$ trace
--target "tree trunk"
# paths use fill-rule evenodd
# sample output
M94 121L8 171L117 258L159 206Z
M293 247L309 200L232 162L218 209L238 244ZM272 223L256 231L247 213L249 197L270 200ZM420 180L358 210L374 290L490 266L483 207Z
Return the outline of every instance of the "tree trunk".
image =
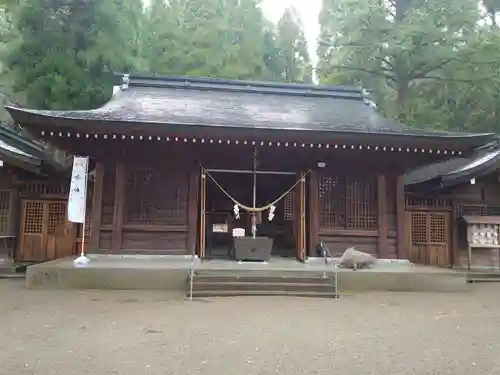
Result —
M406 121L408 118L408 108L409 90L409 86L405 81L403 82L398 82L397 95L398 112L398 116L402 121Z

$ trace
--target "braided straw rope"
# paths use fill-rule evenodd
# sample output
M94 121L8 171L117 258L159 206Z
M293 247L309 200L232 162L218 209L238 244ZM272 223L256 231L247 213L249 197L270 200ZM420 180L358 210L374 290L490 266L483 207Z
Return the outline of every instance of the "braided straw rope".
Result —
M309 170L287 190L281 195L276 199L270 203L262 207L257 207L255 208L244 205L231 196L221 185L210 173L206 171L206 169L201 166L204 174L209 177L222 192L235 204L246 211L251 213L262 212L268 210L272 206L274 206L280 201L289 193L300 183L305 180L306 176L312 171Z

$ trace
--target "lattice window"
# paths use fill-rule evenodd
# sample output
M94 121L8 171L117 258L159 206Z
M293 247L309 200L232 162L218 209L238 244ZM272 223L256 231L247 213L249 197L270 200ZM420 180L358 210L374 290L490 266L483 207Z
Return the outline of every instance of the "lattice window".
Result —
M446 214L430 213L429 216L429 225L430 229L428 233L429 233L429 237L430 243L446 243Z
M377 220L376 199L374 181L367 180L363 181L355 180L351 180L347 186L347 228L366 229L371 229L376 228Z
M24 233L29 234L42 233L43 229L44 213L44 203L39 201L25 201L24 224Z
M447 213L425 213L411 212L411 240L412 244L426 245L431 244L445 244L447 241Z
M339 227L345 227L345 184L344 180L338 177L334 177L325 175L319 175L318 178L319 217L320 227L330 228Z
M289 221L293 220L294 204L294 191L292 191L287 194L283 200L283 204L284 210L283 208L284 215L284 219L285 221Z
M0 191L0 235L9 235L12 227L11 223L12 217L12 210L11 203L12 191L7 191L3 190L5 191Z
M427 244L427 219L428 215L425 213L411 213L411 236L413 244Z
M327 228L362 229L376 229L377 225L377 206L376 185L375 181L368 179L350 179L344 177L321 175L318 180L319 214L320 227Z
M155 171L148 169L134 170L129 176L128 185L128 196L126 208L127 209L126 220L128 224L145 225L184 225L187 223L188 175L183 173Z
M54 202L48 204L48 216L47 229L48 233L54 233L56 229L59 225L64 224L66 220L66 216L67 204L63 202Z

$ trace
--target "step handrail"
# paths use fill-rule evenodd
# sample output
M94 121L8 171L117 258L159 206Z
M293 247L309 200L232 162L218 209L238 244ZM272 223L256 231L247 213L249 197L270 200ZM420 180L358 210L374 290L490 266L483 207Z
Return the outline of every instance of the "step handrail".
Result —
M196 254L193 253L191 257L191 261L189 273L189 300L192 301L193 297L193 289L194 277L195 261L197 258Z
M320 243L320 247L322 251L325 265L328 265L328 258L330 258L333 264L334 272L334 288L335 298L339 298L338 287L338 266L334 259L329 250L326 246L322 240ZM326 278L326 270L324 273L324 277Z

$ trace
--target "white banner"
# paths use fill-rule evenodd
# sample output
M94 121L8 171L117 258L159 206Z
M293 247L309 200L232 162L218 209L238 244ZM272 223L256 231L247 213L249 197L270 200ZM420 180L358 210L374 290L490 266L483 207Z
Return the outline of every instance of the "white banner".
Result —
M70 190L68 204L68 221L76 223L84 223L85 221L87 194L87 178L89 157L74 157L74 161L72 173Z

